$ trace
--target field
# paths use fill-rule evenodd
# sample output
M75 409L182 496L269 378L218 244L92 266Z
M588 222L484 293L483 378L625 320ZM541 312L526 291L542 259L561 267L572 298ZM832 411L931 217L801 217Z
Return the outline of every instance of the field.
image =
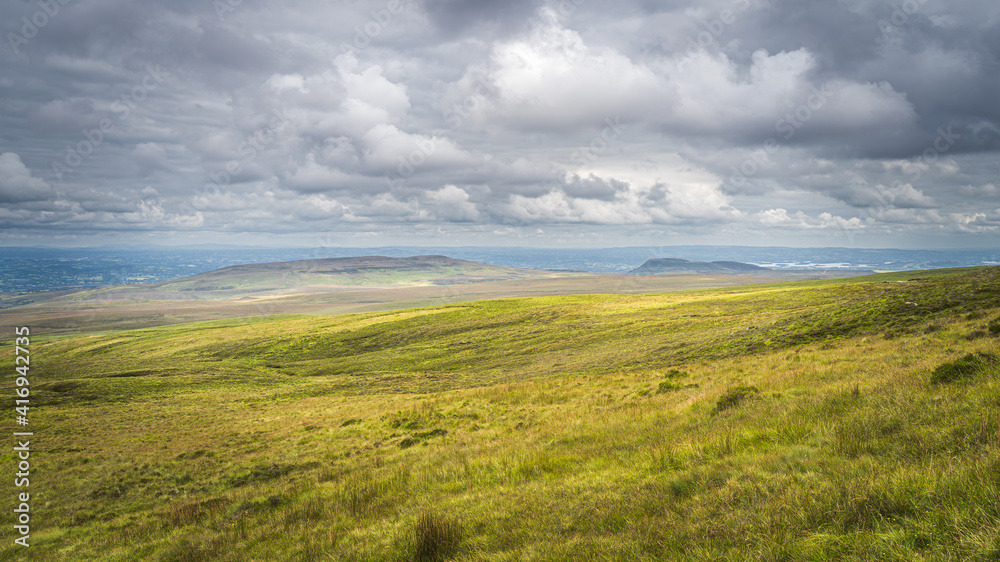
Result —
M0 326L29 325L38 333L52 334L132 329L198 321L286 314L339 314L391 310L495 298L600 293L624 294L672 291L852 275L858 272L764 272L740 275L722 274L694 274L637 276L517 270L518 274L500 278L511 268L493 268L494 278L485 277L474 267L464 267L456 270L436 271L432 268L391 276L394 283L383 286L340 284L364 281L344 275L327 276L320 281L293 268L260 275L235 275L221 281L217 272L206 274L197 282L190 278L154 285L115 286L91 289L20 294L0 293ZM240 285L220 292L211 288L221 286ZM428 283L428 277L444 284ZM388 281L390 276L384 275L378 281ZM266 288L261 288L262 278L267 280Z
M277 314L122 330L97 322L86 331L44 334L32 339L32 547L3 544L0 558L34 560L815 560L999 560L1000 542L1000 268L974 268L643 294L564 295L480 300L344 315ZM15 507L12 477L3 479L6 514ZM13 397L13 377L4 377L0 392ZM14 468L16 456L8 447L0 465ZM13 366L13 340L6 340L3 358Z

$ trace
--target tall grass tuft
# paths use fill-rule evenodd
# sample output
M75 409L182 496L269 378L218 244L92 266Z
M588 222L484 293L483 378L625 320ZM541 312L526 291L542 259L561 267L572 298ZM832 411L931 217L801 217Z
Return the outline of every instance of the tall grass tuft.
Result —
M459 523L432 513L423 513L415 525L415 551L414 560L424 562L444 560L454 555L457 551L463 535L463 531Z
M994 354L980 352L976 354L970 353L954 361L945 363L936 368L930 377L930 382L934 384L952 383L971 378L996 366L1000 361Z
M759 394L759 389L754 386L743 386L741 385L729 390L718 399L716 405L716 411L719 412L732 408L739 405L747 399Z

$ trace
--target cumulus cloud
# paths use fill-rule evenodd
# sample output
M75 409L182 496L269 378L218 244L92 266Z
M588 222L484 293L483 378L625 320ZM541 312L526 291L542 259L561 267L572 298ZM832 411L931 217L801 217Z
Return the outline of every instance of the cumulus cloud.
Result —
M0 153L0 203L9 204L36 201L43 201L53 197L54 193L50 185L42 179L33 176L31 171L24 164L18 154L10 152Z
M997 152L1000 148L1000 79L997 74L996 2L967 0L960 7L926 2L902 24L890 23L893 7L877 1L660 2L559 3L540 0L408 2L389 18L374 19L384 0L326 3L309 0L245 3L220 17L210 3L96 0L62 7L63 12L18 51L0 51L6 73L0 80L0 228L76 234L122 231L227 233L311 231L377 237L391 228L402 238L450 225L542 241L554 230L610 240L652 240L664 232L697 238L711 232L750 245L763 231L795 244L844 232L867 236L866 243L910 237L914 244L948 233L975 245L1000 224ZM0 5L3 21L18 21L35 9L21 2Z
M479 216L479 212L475 204L471 203L469 194L465 190L453 185L446 185L439 190L429 193L428 198L433 206L437 217L444 220L457 221L475 221Z
M753 217L762 225L769 227L782 227L798 229L824 229L853 230L865 228L865 223L858 217L845 218L826 212L821 213L815 216L810 216L800 210L790 214L785 208L774 208L758 212Z
M740 218L743 213L731 205L730 199L719 191L717 186L693 184L669 187L657 183L634 186L620 181L603 179L592 175L583 184L585 188L594 189L603 186L613 190L613 197L607 192L602 193L603 197L589 197L590 193L580 193L581 179L573 175L567 182L542 195L530 197L512 193L507 202L494 208L494 212L509 221L521 224L566 223L617 225L717 223Z
M601 120L610 115L620 114L626 109L630 117L638 117L638 112L655 108L666 101L662 98L667 92L660 77L647 67L634 63L627 57L610 49L594 50L588 47L577 32L561 27L551 13L545 12L543 18L526 38L497 45L485 70L476 65L459 85L453 97L470 94L465 88L477 84L476 74L483 74L494 93L487 102L490 106L486 111L501 119L525 128L571 128Z

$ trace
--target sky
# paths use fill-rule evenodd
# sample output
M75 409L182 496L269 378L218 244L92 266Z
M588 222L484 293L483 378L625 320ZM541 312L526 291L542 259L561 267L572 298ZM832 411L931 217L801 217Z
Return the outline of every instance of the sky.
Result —
M180 245L214 243L279 246L482 245L557 247L705 244L913 248L1000 247L1000 4L993 0L633 0L601 1L351 0L323 2L300 0L20 0L0 4L0 245Z

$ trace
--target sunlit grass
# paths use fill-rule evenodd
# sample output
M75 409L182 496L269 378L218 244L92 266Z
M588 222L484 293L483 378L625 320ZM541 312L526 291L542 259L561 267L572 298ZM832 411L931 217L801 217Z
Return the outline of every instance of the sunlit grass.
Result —
M1000 273L992 269L867 282L805 283L659 295L549 297L475 302L420 310L331 317L288 317L203 323L91 336L38 340L32 350L36 432L32 548L3 546L0 555L42 560L306 560L534 559L995 560L1000 552L1000 370L987 360L962 377L931 383L935 368L971 354L999 354L996 336L976 336L1000 315Z

